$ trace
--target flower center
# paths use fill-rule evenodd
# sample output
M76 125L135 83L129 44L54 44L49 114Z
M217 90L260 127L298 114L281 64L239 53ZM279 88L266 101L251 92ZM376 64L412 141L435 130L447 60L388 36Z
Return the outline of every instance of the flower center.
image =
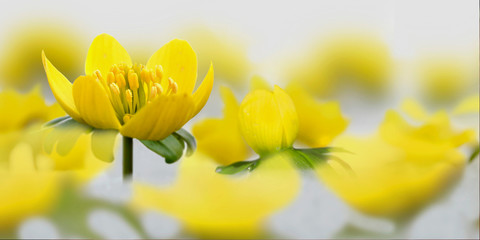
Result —
M103 84L112 105L118 118L122 124L127 122L137 111L160 95L167 95L177 93L178 87L177 83L170 77L165 77L163 69L161 65L157 65L153 70L143 65L134 64L132 67L124 64L120 64L118 65L113 65L107 75L105 80L98 69L93 73Z

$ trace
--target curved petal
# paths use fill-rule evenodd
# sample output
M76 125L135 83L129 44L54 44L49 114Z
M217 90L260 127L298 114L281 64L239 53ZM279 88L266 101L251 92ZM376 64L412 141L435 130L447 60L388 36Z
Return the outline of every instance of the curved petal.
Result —
M149 68L154 68L157 64L162 66L166 77L173 77L171 78L178 83L178 93L192 93L195 86L197 75L197 59L196 54L188 42L184 40L174 39L162 47L156 52L152 56L148 61L147 66Z
M85 68L86 75L91 75L96 70L100 70L103 76L106 76L113 64L118 64L123 63L129 65L133 65L130 57L126 50L124 49L118 41L111 36L107 34L101 34L94 39L88 51Z
M122 135L143 140L161 140L168 136L173 132L180 129L187 121L191 119L192 113L195 109L195 105L191 96L187 94L176 94L167 96L163 95L158 96L154 101L145 106L138 112L124 125L120 131Z
M192 117L198 114L205 105L210 95L213 86L214 78L214 73L213 66L211 63L209 70L201 84L198 88L193 95L193 100L195 104L195 109L194 113Z
M72 92L72 85L64 75L56 69L46 57L44 52L42 50L42 60L49 84L53 93L53 94L60 105L65 111L70 116L77 121L84 123L75 105Z
M81 76L73 83L73 95L76 107L86 123L96 128L103 129L119 129L121 126L117 118L114 110L108 97L99 80L91 76Z

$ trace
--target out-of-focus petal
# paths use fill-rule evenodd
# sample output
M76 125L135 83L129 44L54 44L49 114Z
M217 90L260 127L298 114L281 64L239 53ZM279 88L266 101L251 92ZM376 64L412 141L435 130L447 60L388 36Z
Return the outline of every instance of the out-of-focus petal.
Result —
M200 112L203 107L204 107L210 95L213 86L214 78L214 74L213 65L211 64L208 72L198 89L197 89L193 95L193 100L195 104L195 110L193 116L194 116Z

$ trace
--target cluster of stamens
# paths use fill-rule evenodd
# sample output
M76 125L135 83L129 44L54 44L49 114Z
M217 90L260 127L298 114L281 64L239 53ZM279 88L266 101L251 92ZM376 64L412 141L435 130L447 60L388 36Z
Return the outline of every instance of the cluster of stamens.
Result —
M123 123L127 122L137 111L147 104L154 100L157 96L162 95L175 94L179 88L177 84L171 77L165 78L162 66L158 65L153 69L150 69L143 65L139 65L135 64L131 66L121 64L117 65L113 65L105 78L98 70L94 72L94 76L101 82L106 90L108 96L119 120Z

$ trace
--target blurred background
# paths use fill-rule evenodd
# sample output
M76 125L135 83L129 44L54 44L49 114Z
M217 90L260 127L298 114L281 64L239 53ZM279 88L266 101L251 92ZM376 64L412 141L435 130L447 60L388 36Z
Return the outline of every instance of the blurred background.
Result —
M0 238L220 238L479 238L479 162L478 158L479 90L479 2L474 0L456 1L370 1L341 0L337 1L77 1L4 1L0 14ZM83 73L88 48L94 37L102 33L110 34L123 45L135 63L145 63L156 50L173 38L186 39L196 51L199 65L198 78L203 79L212 60L215 70L215 84L206 107L184 127L195 135L199 147L196 154L171 165L138 142L134 143L134 181L123 183L121 172L121 140L117 139L114 162L108 163L100 160L92 153L89 135L82 135L70 146L55 145L56 152L45 146L41 124L65 114L55 101L42 66L41 51L45 51L54 65L72 82ZM342 157L358 175L358 179L351 179L323 168L316 171L288 173L282 176L269 172L245 180L215 175L214 170L220 162L217 150L208 149L208 142L233 136L215 132L200 134L201 122L209 118L226 120L218 129L229 126L226 110L232 107L222 88L228 88L238 102L259 84L278 85L288 91L295 103L303 131L318 133L318 139L299 141L296 146L340 146L357 154ZM221 153L239 160L255 159L250 149Z

